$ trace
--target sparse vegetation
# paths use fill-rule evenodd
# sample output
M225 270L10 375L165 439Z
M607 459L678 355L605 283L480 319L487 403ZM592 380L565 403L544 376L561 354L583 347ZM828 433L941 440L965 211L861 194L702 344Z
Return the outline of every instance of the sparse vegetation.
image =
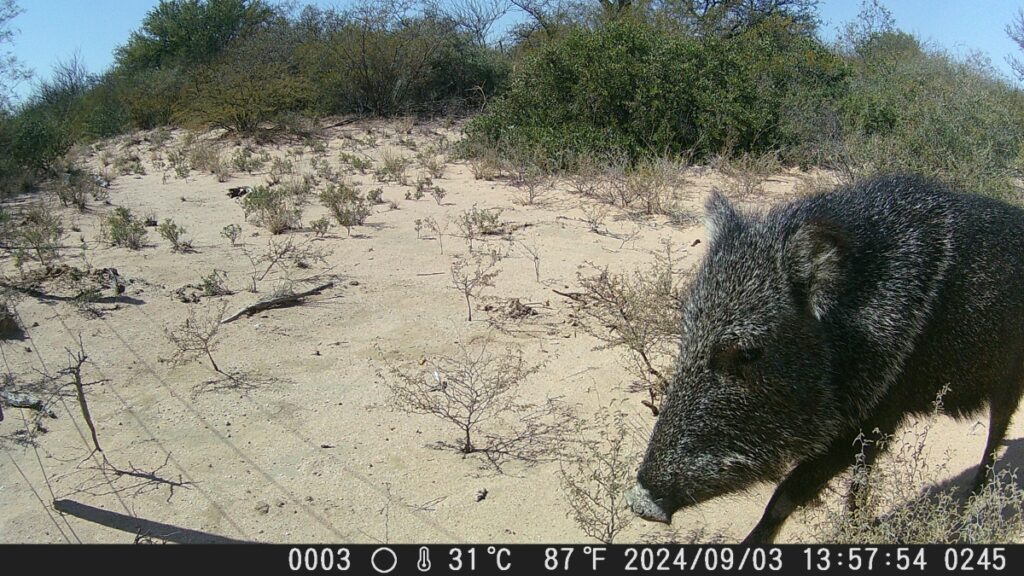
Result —
M474 256L469 258L456 257L453 261L450 268L453 287L464 295L466 301L468 316L468 321L472 321L472 312L471 297L477 297L484 288L493 286L498 272L494 267L495 263L494 259L485 258L480 256Z
M378 180L383 182L394 181L406 186L407 181L407 177L406 173L411 163L409 159L392 148L385 148L381 153L381 165L377 167L375 174Z
M569 515L586 535L605 544L612 544L621 532L627 528L636 517L625 502L625 494L635 481L634 472L638 458L630 441L632 431L626 421L626 413L602 411L591 428L597 430L597 438L593 438L587 425L577 422L576 431L579 440L572 445L568 458L560 464L560 486L570 506Z
M250 174L261 171L270 160L270 155L265 151L261 151L257 153L250 147L246 146L237 150L232 157L232 165L236 170ZM292 164L288 160L287 164L283 163L277 167L281 169Z
M279 234L300 227L302 211L298 205L295 196L289 193L288 189L281 187L255 186L252 191L243 198L241 203L246 220L252 218L257 225L265 227L273 234Z
M105 217L101 226L102 233L105 239L113 245L138 250L142 248L146 237L148 233L143 222L134 217L130 210L124 207L118 207Z
M325 190L320 193L320 201L329 211L337 223L346 228L347 233L351 236L351 228L363 224L370 213L370 209L365 200L354 186L345 183L329 185Z
M171 359L176 365L205 355L214 371L229 378L233 378L230 374L222 370L216 362L213 356L219 337L219 332L225 313L225 303L221 303L197 313L197 306L190 306L188 316L182 325L173 330L165 330L166 337L177 348Z
M850 491L848 499L832 502L808 512L813 528L810 538L813 542L911 544L988 544L1017 542L1024 531L1024 491L1020 487L1017 470L1004 468L992 472L990 483L974 495L963 494L961 488L941 480L949 474L948 459L936 461L925 453L926 444L938 418L943 412L942 398L950 389L948 385L936 399L934 412L896 436L874 432L861 434L858 446L851 446L851 450L859 449L855 465L844 481ZM867 457L868 452L880 449L880 445L886 445L889 453L874 461Z
M469 210L461 213L456 221L457 226L468 243L471 252L473 248L473 241L483 236L500 234L504 232L504 227L500 219L501 210L497 209L479 209L475 205Z
M50 268L60 257L60 251L65 232L62 221L59 217L50 210L42 206L33 206L23 214L23 220L21 225L11 229L5 223L4 238L11 242L10 249L14 252L15 264L20 267L29 261L34 261L44 268ZM3 220L9 220L9 216L2 213Z
M579 274L579 282L583 289L580 312L588 321L583 324L584 329L603 342L606 347L624 349L628 367L642 388L648 391L650 399L643 401L656 415L661 397L667 388L671 365L679 337L679 299L685 276L677 267L671 244L666 242L662 253L656 254L654 261L647 269L639 269L630 274L615 274L606 269L594 268Z
M241 227L237 224L230 224L223 227L221 231L221 236L229 240L232 246L236 245L238 240L241 235Z
M157 228L159 235L172 244L172 250L176 252L188 252L193 251L191 241L185 240L184 237L186 230L172 221L174 220L168 218L163 221Z
M505 457L533 462L554 459L561 453L562 435L572 416L566 406L554 400L539 404L524 402L518 393L522 383L539 368L526 363L521 353L510 349L493 353L486 342L474 350L460 344L457 356L433 356L414 369L403 369L386 362L387 374L383 374L390 393L389 403L395 409L410 413L431 415L451 424L460 431L460 438L451 447L465 454L483 454L497 467Z

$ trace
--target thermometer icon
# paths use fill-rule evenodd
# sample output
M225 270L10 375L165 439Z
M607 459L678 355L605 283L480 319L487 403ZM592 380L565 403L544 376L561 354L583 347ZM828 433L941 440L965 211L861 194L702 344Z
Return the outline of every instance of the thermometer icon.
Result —
M418 560L416 565L419 571L426 572L430 570L431 565L429 557L429 551L426 546L422 546L419 550Z

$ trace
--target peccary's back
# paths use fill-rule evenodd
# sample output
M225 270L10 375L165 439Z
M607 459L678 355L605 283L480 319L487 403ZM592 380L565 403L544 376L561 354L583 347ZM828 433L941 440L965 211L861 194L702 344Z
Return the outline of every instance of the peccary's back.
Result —
M947 414L960 417L981 409L988 400L1021 392L1020 368L1024 359L1024 210L989 198L958 193L930 181L914 177L900 176L876 179L860 186L810 199L794 210L799 220L825 218L838 222L849 235L847 285L839 311L827 322L836 355L836 383L850 409L849 423L859 425L870 419L901 413L930 413L939 389L950 386L942 401Z
M952 260L945 274L928 322L916 341L914 354L909 358L897 390L905 394L913 394L917 411L930 411L935 389L948 384L949 390L943 399L944 411L954 416L965 416L982 408L987 401L1019 396L1021 388L1021 368L1024 364L1024 210L989 198L956 194L947 196L953 217L950 228L952 251Z

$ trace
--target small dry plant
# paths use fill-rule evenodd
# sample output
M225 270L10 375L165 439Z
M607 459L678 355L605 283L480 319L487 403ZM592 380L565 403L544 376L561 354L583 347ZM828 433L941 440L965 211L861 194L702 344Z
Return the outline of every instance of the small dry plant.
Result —
M588 225L591 232L600 234L606 232L604 228L604 222L607 218L610 212L610 208L607 204L599 202L581 202L580 208L584 216L584 220Z
M505 232L505 226L500 220L501 209L479 209L474 205L470 210L462 212L455 223L467 242L471 253L473 249L473 241L483 236L498 235Z
M576 434L579 440L571 445L568 456L560 462L560 486L570 508L568 514L586 535L605 544L612 544L618 535L630 525L636 516L629 508L624 496L635 481L635 467L638 459L632 441L632 428L628 425L625 414L621 412L612 412L606 409L598 413L592 426L580 421L576 421ZM593 438L590 429L596 429L598 438Z
M440 253L443 254L443 238L450 224L450 220L446 218L443 225L439 223L434 217L426 217L422 222L423 227L432 232L439 245Z
M55 187L56 196L64 207L73 206L80 212L84 212L87 208L88 201L90 197L97 201L102 201L109 198L109 193L99 185L100 178L95 175L70 163L60 175Z
M188 316L183 324L174 330L165 330L166 336L177 349L171 359L175 365L205 356L209 361L214 371L230 379L234 377L220 368L213 356L219 334L221 323L225 315L226 304L221 302L214 306L206 309L200 314L196 312L197 306L190 306Z
M493 180L500 175L500 163L499 156L496 150L492 148L480 146L476 149L469 152L468 162L475 180Z
M319 194L320 201L328 210L337 223L346 229L347 233L351 236L351 227L364 225L366 218L372 213L365 197L351 184L342 182L329 184L327 188Z
M446 167L446 163L442 157L431 152L417 155L421 168L432 178L439 179L443 177Z
M456 355L429 358L410 368L399 368L384 360L388 374L384 375L390 395L390 407L404 412L434 416L457 428L461 434L455 443L440 443L444 447L454 449L464 454L482 454L499 470L503 460L510 458L530 463L557 459L562 452L562 438L573 417L571 410L557 399L550 399L540 404L521 401L519 390L524 381L540 367L526 363L521 352L510 347L496 353L489 350L491 343L486 341L473 350L460 343Z
M407 170L412 162L406 157L392 148L385 148L381 153L381 165L376 169L375 174L377 180L383 182L392 181L397 182L403 185L407 185Z
M238 224L230 224L223 227L221 232L221 236L229 240L232 246L236 245L239 238L240 238L242 230Z
M680 335L680 313L679 300L686 277L675 265L672 243L663 240L663 251L655 254L654 262L645 269L638 269L631 273L615 274L606 269L590 265L589 271L577 273L582 292L577 298L581 316L587 320L583 325L584 330L603 342L602 348L622 348L625 352L628 370L638 379L639 387L648 391L650 399L642 401L657 415L661 399L668 386L668 378Z
M533 264L535 275L535 279L537 283L541 282L540 268L541 264L540 250L535 241L528 244L520 240L519 244L522 248L529 256Z
M479 256L473 256L468 258L456 257L451 264L452 287L461 292L464 296L466 301L468 314L468 321L472 321L472 311L471 298L478 297L484 288L493 286L495 277L500 273L495 268L496 263L494 258Z
M8 244L4 247L13 252L15 265L20 268L30 261L34 261L44 268L49 268L60 259L60 252L65 235L62 219L53 211L42 205L36 205L21 214L21 223L16 226L12 223L10 214L3 212L0 216L4 221L3 241Z
M255 154L253 148L246 146L236 151L232 158L232 165L236 170L250 174L260 171L271 159L270 154L264 150Z
M814 542L852 544L861 543L884 544L986 544L1019 542L1024 532L1024 492L1016 469L990 470L990 482L977 493L964 498L956 485L941 480L949 475L949 455L937 461L925 453L925 446L937 420L943 413L943 397L950 389L948 385L939 392L933 404L933 412L901 433L900 438L877 430L859 435L855 465L844 482L848 495L809 512L812 528L810 537ZM888 448L887 452L876 458L872 458L874 451ZM966 474L973 479L975 470L971 467Z
M730 181L732 187L738 197L745 200L756 194L763 193L763 184L771 176L780 172L782 167L776 152L771 152L760 154L746 152L738 156L732 157L719 157L713 163Z
M292 281L291 275L294 270L309 270L315 262L326 267L329 253L325 250L312 244L314 239L306 239L298 243L293 238L288 238L282 241L276 241L272 238L268 241L267 250L258 255L243 246L242 250L250 263L250 283L249 290L254 293L258 292L258 283L263 281L274 271L284 275L285 279Z

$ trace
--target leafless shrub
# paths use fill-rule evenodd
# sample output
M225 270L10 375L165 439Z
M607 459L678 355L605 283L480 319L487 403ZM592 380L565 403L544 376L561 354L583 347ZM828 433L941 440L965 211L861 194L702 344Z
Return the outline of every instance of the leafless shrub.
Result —
M284 274L285 278L291 280L290 275L293 270L308 270L315 262L327 267L328 252L321 248L312 244L313 239L306 239L297 243L292 237L279 242L272 238L268 242L266 251L258 255L243 246L242 250L250 263L250 283L249 290L254 293L258 292L258 283L263 281L273 272Z
M656 415L660 400L668 385L667 376L676 352L680 322L679 299L685 277L676 267L672 246L668 241L663 241L664 251L656 254L653 263L645 269L639 269L630 274L613 274L607 269L592 267L591 272L577 274L583 291L579 298L582 316L590 321L583 323L583 329L603 342L603 348L623 348L626 354L627 366L649 392L650 400L643 401Z
M581 202L580 208L584 215L585 222L589 225L590 231L597 233L602 233L603 224L609 213L610 209L607 204L599 202Z
M535 273L535 279L539 284L541 282L540 273L541 257L540 259L540 250L535 242L528 244L520 240L519 244L529 256L533 264Z
M446 218L443 225L439 224L433 217L428 217L423 220L424 226L433 233L439 244L440 253L443 254L443 238L451 221Z
M568 457L560 462L560 486L570 506L569 515L586 535L605 544L612 544L618 535L629 526L636 517L625 500L625 494L635 481L635 469L638 458L631 441L631 431L624 413L604 410L597 415L595 424L589 427L580 421L576 421L576 433L579 439L573 446ZM597 431L597 439L590 437L588 427Z
M477 297L483 289L494 285L494 279L499 271L494 269L495 263L494 258L488 259L476 256L468 258L456 257L451 264L452 287L461 292L464 296L467 304L468 316L468 321L472 321L472 314L471 297Z
M533 462L554 459L561 453L561 438L572 417L571 410L557 399L551 399L541 404L523 402L517 397L520 386L539 366L529 366L520 352L509 347L502 352L491 353L487 341L474 351L461 344L456 355L425 359L414 369L400 369L384 360L387 371L386 380L392 408L406 412L435 416L459 429L460 437L456 444L445 444L464 454L482 454L497 468L507 458Z
M221 302L211 308L204 310L202 314L196 313L198 306L190 306L188 316L183 324L174 330L165 330L166 336L175 347L176 351L171 359L176 365L204 356L208 359L214 371L229 378L233 377L228 373L223 371L215 361L212 353L215 348L222 321L225 315L226 303Z
M720 157L711 164L719 169L730 181L737 195L744 199L763 192L763 184L768 178L781 170L781 165L776 152L771 152L760 154L746 152L734 157Z

